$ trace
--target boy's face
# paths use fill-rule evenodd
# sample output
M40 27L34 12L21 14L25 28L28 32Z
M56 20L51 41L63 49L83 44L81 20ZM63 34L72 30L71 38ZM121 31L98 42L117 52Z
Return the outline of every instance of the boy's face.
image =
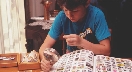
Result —
M82 21L83 18L86 14L86 7L82 5L79 6L71 11L64 7L63 8L65 15L73 22L78 22Z

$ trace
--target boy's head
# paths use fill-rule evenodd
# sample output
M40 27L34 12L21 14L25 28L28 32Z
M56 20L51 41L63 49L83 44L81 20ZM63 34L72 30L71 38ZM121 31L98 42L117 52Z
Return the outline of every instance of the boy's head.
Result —
M60 7L64 7L68 9L68 10L72 10L81 5L82 5L86 6L88 1L91 1L89 0L57 0L57 2Z
M86 17L86 10L90 2L90 0L57 0L57 2L59 5L63 10L66 16L73 22L79 22L83 21L84 17L85 15Z

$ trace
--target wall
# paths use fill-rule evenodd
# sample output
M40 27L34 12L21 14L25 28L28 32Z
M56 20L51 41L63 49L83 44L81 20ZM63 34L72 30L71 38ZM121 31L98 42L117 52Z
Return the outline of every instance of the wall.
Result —
M44 8L42 3L41 5L41 1L43 0L29 0L30 10L30 16L32 17L36 16L34 17L39 16L43 16L44 14ZM55 8L55 0L49 0L53 2L52 3L50 7L50 10L54 10Z

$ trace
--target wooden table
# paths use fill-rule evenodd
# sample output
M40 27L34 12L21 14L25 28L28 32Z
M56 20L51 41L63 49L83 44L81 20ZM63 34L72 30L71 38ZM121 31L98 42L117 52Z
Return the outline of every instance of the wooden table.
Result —
M40 70L42 69L32 70L20 71L19 71L17 67L12 67L10 68L0 68L0 72L44 72L42 71Z

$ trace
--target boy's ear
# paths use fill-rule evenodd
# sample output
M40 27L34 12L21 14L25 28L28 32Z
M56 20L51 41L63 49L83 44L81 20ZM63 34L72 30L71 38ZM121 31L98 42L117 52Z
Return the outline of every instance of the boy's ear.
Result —
M86 9L89 5L91 0L87 0L86 7L85 5Z

